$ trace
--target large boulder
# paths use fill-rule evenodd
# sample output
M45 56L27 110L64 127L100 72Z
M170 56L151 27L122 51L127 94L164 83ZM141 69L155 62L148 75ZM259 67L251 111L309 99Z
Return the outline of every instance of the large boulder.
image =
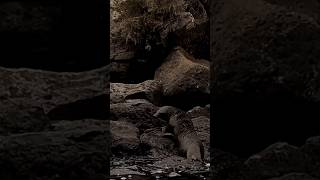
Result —
M302 152L297 147L290 145L286 143L276 143L263 150L263 151L252 156L244 163L247 169L247 177L251 179L263 179L282 176L288 173L295 172L307 172L310 162L306 155Z
M108 124L105 120L98 125L95 123L81 122L75 123L79 125L72 125L73 122L65 123L61 126L57 125L55 130L35 133L29 133L7 136L0 136L0 174L3 180L16 179L51 179L49 180L62 179L64 180L71 179L92 180L105 179L107 175L106 170L108 167L108 163L110 154L108 150L108 142L110 138L108 128ZM78 124L84 124L82 126Z
M176 146L175 142L174 140L164 136L164 133L161 128L153 128L145 131L140 137L141 143L142 143L150 147L151 148L150 150L153 156L156 157L167 157L171 155L178 155L178 149Z
M144 132L145 130L157 127L161 127L166 125L166 122L163 120L152 115L158 110L158 107L147 101L145 100L137 99L135 100L128 100L127 102L121 103L111 104L110 107L110 119L114 121L123 121L128 122L134 124L138 129L139 127L139 132L140 134Z
M145 99L156 105L157 105L161 104L162 90L162 86L160 82L158 81L152 80L148 80L138 84L131 84L115 83L111 83L110 86L110 102L111 104L118 103L122 103L126 101L124 100L131 99Z
M274 4L282 6L290 10L291 11L295 11L301 13L306 14L314 18L319 22L320 22L320 11L319 13L320 2L317 0L306 0L302 2L303 1L295 0L264 0L272 4Z
M309 174L314 176L315 177L320 178L320 136L315 136L317 137L312 137L308 139L307 140L305 144L301 147L301 151L307 154L307 156L311 159L311 163L309 165Z
M108 66L102 68L90 71L75 73L69 73L65 72L61 73L38 70L26 69L14 69L0 68L0 76L4 78L0 78L0 96L4 99L8 99L18 107L19 105L41 107L46 114L57 106L81 100L109 94L108 93ZM5 102L1 100L0 106L6 106ZM107 108L107 98L106 101L106 110Z
M320 83L320 76L318 72L320 68L320 24L313 16L291 8L284 4L261 0L237 1L228 0L223 2L219 0L212 3L212 27L211 32L215 35L212 40L212 74L211 91L214 92L212 99L215 103L216 147L228 151L232 151L242 156L247 156L272 143L279 141L283 141L299 146L303 144L306 138L316 135L320 132L317 123L319 115L318 111L319 105ZM236 136L230 136L230 132L236 134Z
M319 91L317 84L320 76L316 73L319 63L316 58L319 57L320 27L315 19L307 15L294 11L290 11L280 6L270 4L262 0L242 4L231 1L225 2L218 11L214 23L215 27L214 31L215 35L214 44L214 58L213 76L214 80L213 85L217 98L245 96L261 98L275 97L279 98L294 97L298 97L313 100L317 100L317 95ZM234 12L228 10L234 8ZM264 12L259 10L264 8Z
M188 55L182 48L176 47L167 58L163 64L158 68L155 74L155 79L160 81L163 86L163 94L165 103L184 109L193 107L195 105L204 105L208 104L210 91L209 90L209 64L207 61L197 60Z
M0 95L1 99L0 104L0 122L1 126L0 131L1 134L15 133L32 132L41 131L46 129L50 123L50 119L61 119L106 118L108 113L108 93L107 91L108 79L107 75L108 71L107 67L96 70L78 73L58 73L39 70L23 69L14 69L0 68Z
M14 101L7 100L1 100L0 109L0 135L8 135L12 133L16 133L35 132L41 131L45 129L49 126L50 122L49 118L45 114L43 109L40 106L36 107L38 106L18 105L13 102Z

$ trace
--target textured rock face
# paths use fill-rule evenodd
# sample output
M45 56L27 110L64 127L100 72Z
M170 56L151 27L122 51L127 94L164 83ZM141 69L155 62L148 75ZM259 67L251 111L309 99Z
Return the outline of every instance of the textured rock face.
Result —
M279 142L269 146L262 151L258 152L247 159L246 160L240 159L227 153L222 152L215 150L213 152L212 171L215 179L234 180L234 179L249 180L262 180L266 179L271 180L295 180L301 179L314 180L319 179L319 157L320 151L318 151L319 145L319 136L308 139L304 145L300 147L293 146L287 143Z
M254 155L249 158L245 163L248 169L248 176L252 179L257 178L261 179L267 178L276 177L292 172L307 172L307 168L310 162L306 155L302 152L297 147L290 145L286 143L277 143L270 146L261 152Z
M301 147L301 151L307 154L311 161L309 165L310 171L310 175L314 176L315 177L320 178L320 140L320 136L315 136L317 137L312 137L307 140L305 144Z
M12 69L0 68L0 76L3 77L0 81L0 98L9 99L17 105L32 106L36 106L44 109L44 112L47 113L54 108L60 105L70 103L79 100L93 97L108 94L108 66L95 70L78 73L58 73L38 70L24 69ZM5 104L0 102L1 107L7 105Z
M23 105L18 105L11 101L6 100L2 100L1 102L0 109L0 134L3 135L7 135L11 133L15 133L34 132L41 131L47 128L50 123L49 119L44 112L44 111L40 106L36 107L25 106Z
M107 148L109 136L108 127L108 123L104 122L97 123L91 120L79 122L62 122L54 126L54 130L36 133L30 133L8 136L0 136L0 166L2 167L0 171L1 177L6 180L13 179L31 179L35 178L44 179L89 179L104 179L106 175L105 170L109 155Z
M177 107L184 108L190 108L194 105L206 103L204 105L209 101L209 67L208 62L204 61L196 60L189 56L187 54L184 50L180 48L176 48L167 58L163 64L158 68L155 74L155 79L161 82L163 86L163 91L164 101L168 104L173 105Z
M112 83L110 85L110 96L111 100L110 103L112 104L117 103L121 103L128 99L145 99L156 105L157 105L161 103L162 91L162 86L160 82L158 81L152 80L148 80L138 84L132 84Z
M319 65L320 29L319 22L316 17L305 12L298 10L299 5L283 1L236 1L229 0L225 1L214 1L213 8L212 31L215 35L212 42L212 80L211 84L216 110L215 118L217 119L215 132L217 137L221 137L221 141L217 138L216 145L222 147L227 151L237 150L239 155L246 156L260 150L264 147L277 141L287 141L295 145L303 145L304 139L318 134L320 130L316 126L318 114L316 110L319 106ZM309 0L304 8L309 9ZM236 136L229 136L229 132L236 134ZM254 139L261 139L257 143ZM243 146L233 145L239 143Z
M139 127L140 133L141 133L148 129L157 127L161 127L165 125L165 121L164 121L152 115L158 110L158 107L144 100L132 100L134 101L130 101L122 103L111 104L110 107L110 116L111 120L118 121L123 121L128 122L134 124L138 129Z
M140 144L140 141L138 137L139 131L139 129L137 128L132 124L126 122L120 121L111 121L110 123L111 139L112 137L111 148L112 153L116 155L120 153L126 152L132 154L136 154Z
M267 3L261 0L259 1L249 1L247 4L241 5L231 1L227 1L218 12L219 19L215 23L216 27L215 52L213 59L215 59L213 70L214 76L214 88L217 97L233 96L257 96L257 98L263 96L267 97L274 96L295 97L316 100L319 89L317 85L319 78L317 73L319 64L317 60L319 56L319 35L320 27L315 19L307 15L294 11L287 10L283 7ZM239 7L231 12L230 9ZM259 8L266 10L261 12Z
M78 73L64 73L50 72L41 70L23 69L14 69L0 68L0 76L2 77L0 81L0 126L0 167L1 165L0 176L4 179L78 179L105 179L107 164L109 160L108 142L110 141L109 122L105 120L108 114L108 67L104 67L96 70ZM78 119L95 118L101 120L80 120Z

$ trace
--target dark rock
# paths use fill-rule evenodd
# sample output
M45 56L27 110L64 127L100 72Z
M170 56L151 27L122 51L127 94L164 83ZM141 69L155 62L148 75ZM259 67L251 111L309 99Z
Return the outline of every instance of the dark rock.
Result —
M0 76L2 77L0 80L0 97L3 99L9 99L18 106L33 106L43 108L45 113L46 113L60 105L71 103L79 100L88 99L108 94L108 66L95 70L77 73L60 73L37 70L25 69L12 69L0 68ZM1 105L5 107L5 104Z
M113 62L109 65L111 66L110 75L111 79L109 80L112 82L127 82L129 81L129 77L128 73L130 64L128 63L121 63Z
M317 137L312 137L307 140L305 144L301 147L301 151L307 154L307 156L311 159L311 163L309 165L309 174L315 177L320 178L320 136L315 136Z
M108 139L110 139L107 128L103 128L101 127L92 129L88 126L87 128L62 131L34 133L30 133L15 135L4 137L0 137L0 164L1 168L0 172L2 179L6 180L13 179L65 179L79 179L83 180L104 179L106 178L106 171L109 154L107 149Z
M0 76L2 77L0 81L0 100L1 133L13 133L32 132L44 130L50 123L48 115L54 119L65 119L69 118L71 119L96 117L106 115L108 111L107 84L107 67L95 70L79 73L59 73L27 69L20 69L16 70L3 68L0 68ZM75 104L60 106L61 105L75 102ZM82 101L82 99L92 99L92 101Z
M7 135L13 133L35 132L44 130L50 123L49 119L44 112L42 108L38 106L34 106L34 107L26 105L21 105L23 104L18 105L11 100L11 101L7 99L7 100L2 99L0 105L0 134L3 135Z
M270 180L318 180L318 179L311 176L307 174L301 173L290 173L283 176L274 178L267 179Z
M52 120L63 120L67 119L69 120L84 119L88 118L99 119L107 119L109 114L108 112L109 110L109 106L108 99L109 101L109 96L105 94L87 99L81 100L77 100L76 102L60 105L53 109L48 113L48 117Z
M303 1L295 0L290 1L288 0L264 0L269 3L279 5L284 7L291 11L292 11L305 14L318 20L316 21L320 22L320 14L319 10L320 6L320 2L317 0L306 0L302 2Z
M195 105L204 105L208 104L209 100L209 66L207 61L202 61L196 60L187 54L184 50L180 48L176 48L167 58L163 64L157 70L155 74L155 79L161 81L163 88L163 92L164 100L166 104L175 106L183 109L192 107Z
M240 173L241 168L243 165L242 160L240 159L236 156L230 153L222 151L218 149L214 148L211 149L211 163L212 163L210 167L211 169L211 177L218 180L240 179L242 180L243 178Z
M112 141L111 144L111 149L112 153L116 155L120 155L121 153L136 154L137 154L139 149L140 141L138 137L139 131L140 130L133 125L133 124L121 121L110 121L110 128Z
M161 119L154 116L153 115L158 109L159 108L149 102L144 101L146 100L142 100L136 99L138 100L133 100L123 103L111 104L110 107L110 119L116 121L123 121L128 122L133 124L138 128L139 128L141 134L144 130L157 127L161 127L165 125L166 123L165 121Z
M187 9L192 15L194 19L194 24L191 28L183 29L179 29L171 34L169 41L174 41L176 45L180 46L184 49L194 57L200 59L210 59L210 43L209 45L210 39L210 30L209 25L208 10L206 10L207 5L206 5L199 0L187 0Z
M282 176L288 173L295 172L307 172L308 166L311 162L303 152L299 151L299 148L293 146L286 143L277 143L268 147L263 151L252 156L245 162L246 170L246 174L248 178L253 179L263 179Z
M152 148L153 156L155 157L159 157L173 155L177 155L177 147L175 143L172 139L165 137L164 138L164 134L161 129L162 128L155 128L153 129L149 129L144 132L140 137L141 143L143 143L147 145Z
M283 141L300 147L308 137L318 135L320 131L317 125L319 102L319 63L318 58L320 54L320 27L318 22L306 13L299 12L292 9L288 9L286 5L279 5L282 1L275 3L269 3L263 0L235 1L230 0L224 1L217 1L212 3L212 31L215 35L212 40L212 52L211 57L214 61L211 69L212 75L211 92L215 92L212 98L215 105L215 119L216 147L236 154L243 157L247 157L272 143ZM230 137L230 132L237 135Z
M241 95L251 98L292 98L297 97L317 101L318 86L316 82L320 79L317 73L317 58L319 55L319 48L313 43L318 43L320 38L319 32L320 32L319 24L312 18L306 15L293 12L277 6L272 5L260 0L255 2L250 1L249 5L241 5L236 10L229 14L225 14L226 8L239 6L231 2L225 3L218 16L219 22L216 22L221 30L216 32L216 44L214 48L219 51L214 55L215 63L213 71L213 87L217 98L224 98L227 96L237 97ZM230 21L230 18L236 16L237 20ZM266 11L260 11L256 8L262 8ZM255 8L255 11L249 11Z

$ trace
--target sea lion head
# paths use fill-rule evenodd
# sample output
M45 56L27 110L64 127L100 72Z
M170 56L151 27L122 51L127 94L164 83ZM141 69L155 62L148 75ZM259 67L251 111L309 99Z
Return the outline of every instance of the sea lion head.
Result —
M169 121L169 120L171 117L179 112L181 112L183 111L175 107L171 106L164 106L160 108L159 109L153 116L163 119L167 121Z

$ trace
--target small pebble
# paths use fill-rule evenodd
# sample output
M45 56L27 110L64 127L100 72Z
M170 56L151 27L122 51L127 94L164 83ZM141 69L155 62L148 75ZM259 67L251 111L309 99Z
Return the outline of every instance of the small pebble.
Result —
M210 167L210 163L206 163L205 167L206 165L206 167Z
M121 180L126 180L128 178L125 177L121 177Z
M132 175L128 175L128 178L132 178Z
M156 179L159 179L160 177L161 176L156 176Z

